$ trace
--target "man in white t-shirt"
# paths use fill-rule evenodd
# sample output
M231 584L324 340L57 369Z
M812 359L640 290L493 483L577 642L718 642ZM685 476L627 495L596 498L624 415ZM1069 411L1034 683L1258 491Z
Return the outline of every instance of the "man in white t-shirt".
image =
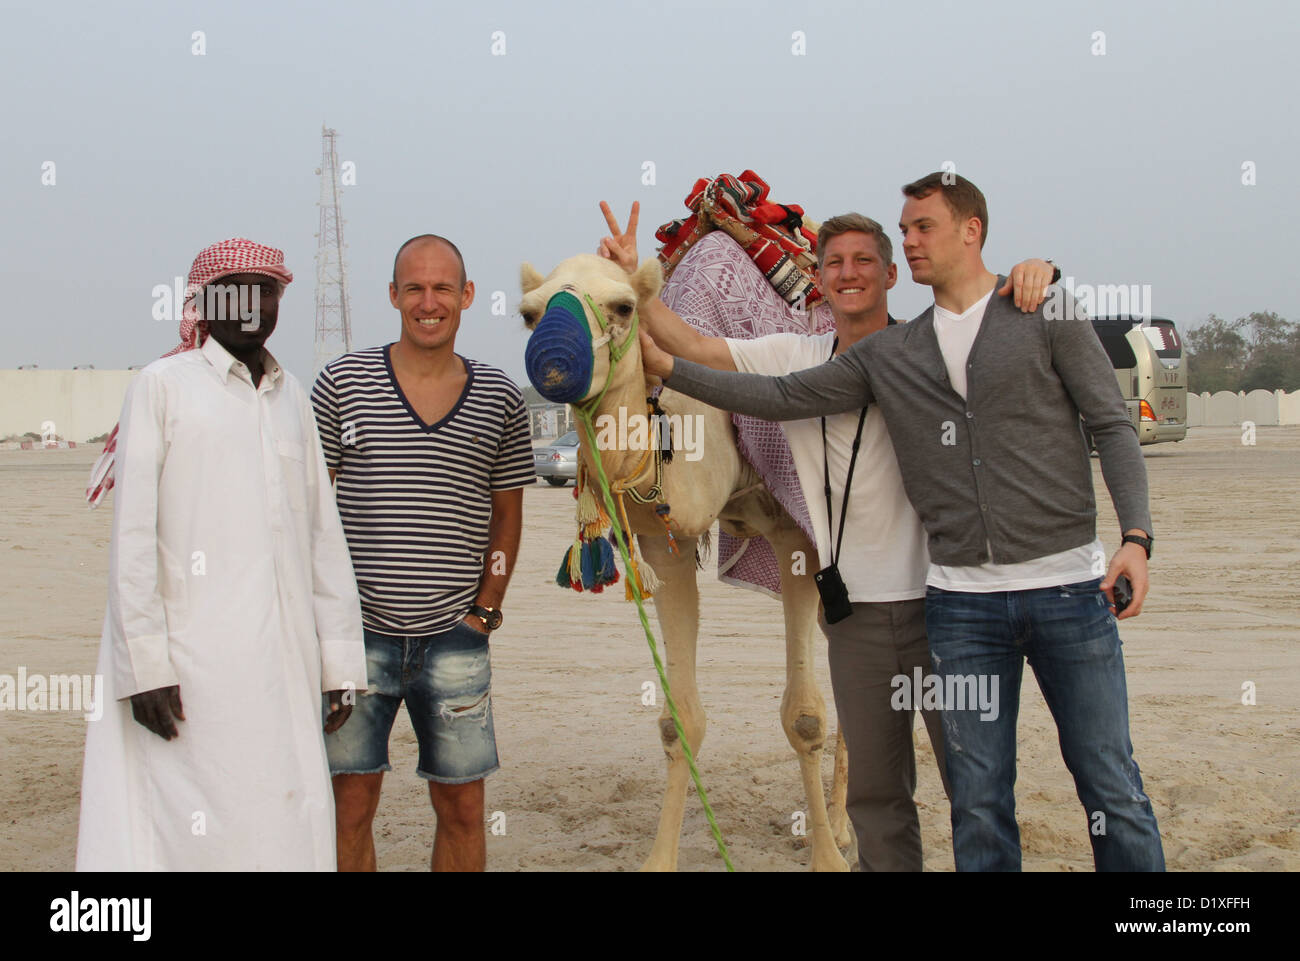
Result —
M949 708L945 721L952 780L954 854L958 870L1019 870L1021 857L1014 799L1017 706L1024 658L1030 663L1058 727L1062 751L1087 813L1097 870L1163 871L1165 866L1157 822L1143 786L1129 736L1125 673L1116 620L1141 613L1152 539L1142 459L1113 380L1089 330L1080 336L1097 360L1087 369L1070 355L1083 352L1035 323L1026 322L1027 335L998 341L1004 322L987 318L997 279L981 261L989 214L983 193L964 177L934 173L903 187L902 247L915 281L934 287L933 330L951 388L967 409L966 418L992 435L1017 419L1006 410L1020 399L1003 388L1004 364L1025 372L1021 380L1033 382L1034 366L1051 372L1037 389L1041 405L1058 407L1075 426L1081 411L1091 427L1100 420L1094 394L1107 401L1123 445L1117 452L1109 438L1098 446L1106 479L1121 518L1122 544L1109 566L1094 524L1090 541L1060 550L1029 549L1030 560L999 561L987 534L977 563L932 564L928 576L928 618L931 646L947 687L951 678L988 678L995 708L990 714ZM1012 511L999 483L1033 487L1034 480L1022 473L1011 481L994 470L1005 461L992 444L974 445L974 466L984 471L980 498L1008 515L1005 525L1024 539L1026 530L1048 526L1031 511ZM1041 429L1029 435L1048 447L1068 441L1085 456L1075 472L1079 487L1091 487L1091 471L1078 438ZM1120 573L1132 579L1132 601L1127 610L1111 596ZM1127 452L1128 478L1113 465ZM1051 337L1049 351L1024 346ZM1005 398L990 402L990 388Z
M825 417L825 447L821 418L782 422L812 523L822 567L837 563L852 605L852 615L833 624L818 620L827 638L832 683L840 725L849 753L847 808L858 839L860 869L867 871L921 870L922 856L919 822L913 797L916 779L912 729L920 698L900 697L903 685L932 672L925 626L925 580L929 562L924 529L905 493L895 453L880 410L872 406L862 421L860 411ZM776 334L751 340L709 337L698 332L659 300L642 309L641 321L664 350L715 369L778 375L817 366L895 321L888 315L887 292L898 279L890 241L878 223L855 212L826 220L818 233L819 283L836 321L836 331L818 335ZM1029 311L1037 307L1052 277L1053 267L1045 261L1030 261L1015 268L1008 284ZM608 207L602 205L614 236L604 240L600 253L635 271L636 204L623 234ZM947 789L940 716L936 710L922 710L939 771ZM845 509L845 485L861 420L861 438L849 490L841 544L833 551ZM831 489L829 516L824 485L828 476Z

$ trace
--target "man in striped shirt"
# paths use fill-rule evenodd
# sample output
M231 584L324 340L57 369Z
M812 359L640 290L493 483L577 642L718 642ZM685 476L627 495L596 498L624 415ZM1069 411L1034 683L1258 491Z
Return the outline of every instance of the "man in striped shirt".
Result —
M483 870L486 857L483 778L498 769L490 696L489 633L502 624L501 606L522 533L522 488L534 481L527 413L520 390L502 371L454 352L461 313L473 303L474 290L457 247L445 238L424 234L404 243L395 259L389 300L402 316L398 342L345 355L324 367L311 396L361 597L370 689L359 697L345 735L326 738L336 804L339 870L376 870L372 823L379 801L391 727L403 699L419 742L418 774L427 780L437 821L432 870Z

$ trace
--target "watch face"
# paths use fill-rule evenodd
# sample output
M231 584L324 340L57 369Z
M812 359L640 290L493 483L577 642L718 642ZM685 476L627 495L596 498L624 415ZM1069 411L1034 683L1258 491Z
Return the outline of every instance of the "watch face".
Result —
M487 618L487 625L490 630L495 630L499 628L503 621L503 613L499 610L489 608Z

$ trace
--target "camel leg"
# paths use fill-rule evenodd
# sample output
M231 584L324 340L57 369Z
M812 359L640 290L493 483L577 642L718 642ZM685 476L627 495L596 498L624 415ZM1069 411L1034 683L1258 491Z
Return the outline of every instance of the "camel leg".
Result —
M781 584L787 639L787 683L781 706L781 721L789 742L797 754L806 795L812 848L811 868L815 871L849 871L849 865L838 849L828 816L821 774L821 757L826 735L826 706L815 680L813 653L816 609L819 599L811 573L793 574L790 558L794 550L802 551L804 558L817 557L803 534L797 530L768 535L778 557L782 559Z
M705 732L706 718L699 699L696 678L696 649L698 629L699 599L694 556L696 538L678 538L680 557L668 552L666 537L653 535L638 539L644 557L653 568L661 583L653 598L660 631L659 642L677 712L693 755L697 760ZM675 871L688 782L690 778L689 768L665 700L659 720L659 732L668 762L668 773L658 830L652 850L641 871Z
M841 849L848 849L852 843L849 820L846 810L848 762L847 744L842 731L837 724L833 776L828 817L836 844Z

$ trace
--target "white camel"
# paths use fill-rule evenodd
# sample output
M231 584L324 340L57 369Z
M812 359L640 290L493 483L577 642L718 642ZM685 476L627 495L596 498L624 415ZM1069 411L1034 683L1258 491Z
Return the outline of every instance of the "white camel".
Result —
M696 656L699 610L695 555L698 542L717 520L723 530L741 537L762 536L769 541L780 563L787 652L787 680L781 710L783 728L798 757L809 812L813 871L848 871L848 866L838 847L848 847L850 836L844 807L847 757L842 738L838 739L829 814L821 780L820 761L827 734L825 702L815 682L813 648L818 598L813 578L795 558L817 558L815 548L738 452L731 415L665 388L658 401L671 422L693 416L702 427L701 458L693 461L679 455L661 469L663 499L671 508L671 528L681 552L674 555L654 504L626 503L628 521L642 555L660 580L653 601L667 658L669 684L693 755L698 758L707 723L696 685ZM553 296L562 291L573 293L581 304L592 346L590 387L574 404L589 401L604 392L591 416L645 416L649 390L633 321L638 306L658 296L663 280L658 260L648 259L630 276L609 260L588 253L565 260L545 279L528 263L521 270L522 299L520 311L530 331L536 328ZM658 724L668 763L668 778L655 842L642 870L675 871L689 770L666 705ZM606 477L646 494L656 481L655 459L640 449L609 449L599 440ZM588 437L580 430L580 457L593 478L596 474Z

